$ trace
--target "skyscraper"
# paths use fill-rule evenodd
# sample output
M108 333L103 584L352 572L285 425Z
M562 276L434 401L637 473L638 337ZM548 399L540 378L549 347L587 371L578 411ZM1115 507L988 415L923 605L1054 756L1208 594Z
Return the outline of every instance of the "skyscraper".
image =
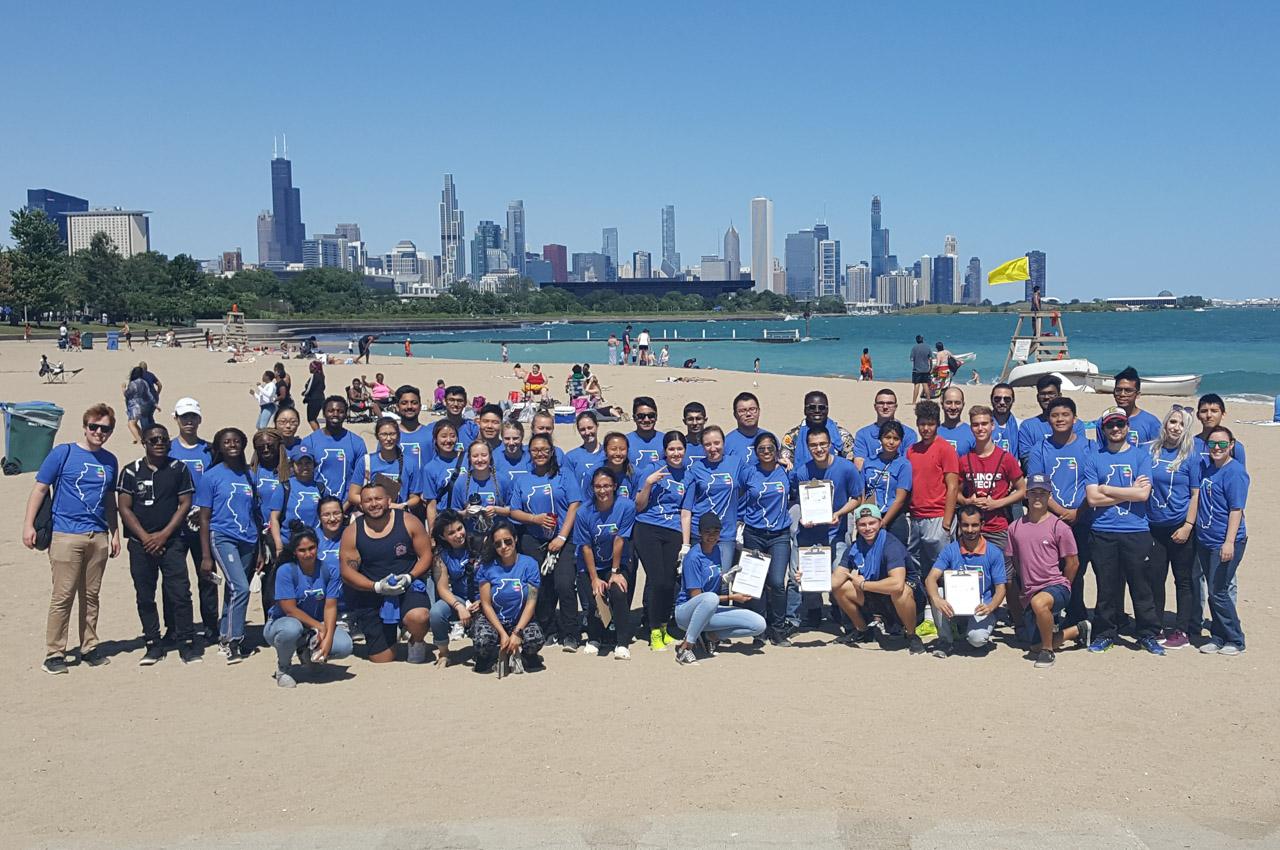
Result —
M1043 251L1034 250L1026 253L1029 261L1028 266L1029 278L1024 285L1024 296L1026 301L1031 301L1033 287L1039 286L1041 298L1048 296L1046 285L1046 255Z
M699 278L704 281L717 281L728 280L729 270L727 261L715 255L703 255L700 260L699 269Z
M668 265L674 270L674 274L678 274L682 269L680 256L676 249L676 234L675 211L674 205L667 205L662 208L662 258L664 266Z
M918 295L921 303L926 303L932 300L932 280L933 258L929 255L924 255L914 264L913 268L919 267L915 277L918 282Z
M930 295L929 302L937 304L954 304L956 268L956 256L944 254L934 257L932 262Z
M799 300L808 300L814 298L817 280L818 252L819 241L813 230L802 230L787 235L785 245L785 269L786 293Z
M274 217L268 210L264 210L257 216L257 248L258 264L265 267L268 262L272 262L271 257L273 249L272 245L275 234L275 226Z
M526 240L525 235L525 214L522 200L514 200L508 204L506 216L507 226L503 246L509 258L509 267L523 275L525 271Z
M544 259L550 263L553 271L553 282L561 283L568 282L568 261L566 245L554 244L544 244L542 254Z
M348 243L345 237L334 234L316 234L311 238L303 241L303 261L304 268L346 268Z
M302 244L306 237L306 230L301 218L299 189L293 186L291 161L287 157L287 141L282 155L276 155L275 151L271 162L272 210L274 224L274 234L270 244L268 260L286 263L302 263Z
M360 226L356 223L335 224L334 233L335 235L346 239L349 243L362 241Z
M637 251L633 253L632 267L634 278L647 279L652 276L651 256L649 252L645 251Z
M471 266L473 274L477 279L492 270L489 260L489 253L490 249L503 250L503 240L502 227L491 221L482 221L476 226L474 238L471 243Z
M618 233L617 228L602 228L602 247L601 252L609 257L615 268L620 267L620 259Z
M727 265L728 275L726 279L731 280L739 279L741 272L740 238L738 233L731 223L723 238L723 257Z
M871 272L873 296L878 295L875 291L877 279L889 270L887 259L889 255L889 231L881 227L881 201L878 195L873 197L871 207Z
M818 240L818 256L816 293L818 297L834 296L841 297L839 282L841 268L840 263L840 241L828 239Z
M68 238L66 213L89 211L88 200L46 189L29 189L27 193L27 209L32 210L43 210L46 214L47 218L57 224L62 242L66 243Z
M447 286L464 279L466 275L465 234L464 217L459 207L452 174L445 174L440 206L442 283Z
M862 261L856 265L850 265L846 267L846 300L860 303L869 302L871 298L871 288L870 267L866 261Z
M105 234L112 242L120 255L127 258L150 251L148 211L112 208L63 213L67 219L68 234L67 245L68 253L72 254L90 247L93 237L99 233Z
M751 271L754 282L754 292L771 291L773 257L772 252L774 234L773 229L773 201L764 197L755 197L751 202L752 251L751 260Z
M949 301L944 303L965 303L963 297L963 272L959 262L957 250L957 240L955 236L949 234L944 237L944 255L952 258L952 271L953 277L951 287L951 296Z
M964 280L964 302L971 305L979 305L982 300L982 275L980 258L975 256L970 258Z

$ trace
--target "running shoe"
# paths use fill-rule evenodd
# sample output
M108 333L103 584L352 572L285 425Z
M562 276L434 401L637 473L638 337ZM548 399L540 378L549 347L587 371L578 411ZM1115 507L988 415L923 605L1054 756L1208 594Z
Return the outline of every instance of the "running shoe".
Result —
M930 619L925 619L915 628L915 636L922 638L937 635L938 631L934 622Z
M96 648L82 654L82 662L89 667L107 666L111 660Z
M836 638L834 642L848 646L856 646L873 643L875 642L875 634L873 629L870 628L862 630L853 629Z
M675 652L675 658L678 664L684 665L697 666L699 663L691 647L684 647L682 648L677 648Z
M706 656L713 657L717 654L718 639L713 636L705 633L699 638L698 645L703 651Z
M1139 645L1149 653L1158 656L1166 656L1165 650L1153 636L1146 636L1139 639Z
M1166 633L1163 645L1166 650L1174 650L1184 648L1190 645L1190 641L1185 633L1179 630L1173 630Z
M589 641L581 647L581 651L584 655L591 656L598 656L600 653L600 646L598 642L594 641Z
M1100 637L1092 641L1088 646L1088 651L1092 653L1101 653L1109 651L1115 643L1114 639L1109 637Z
M1090 620L1082 620L1077 624L1078 634L1075 640L1078 647L1088 647L1090 646L1093 629Z
M180 646L178 651L180 660L184 665L196 663L201 663L203 659L200 652L193 643L188 643Z
M561 646L563 652L570 653L576 653L580 650L580 645L577 639L571 637L563 639Z
M1216 654L1223 656L1234 657L1239 655L1244 651L1239 647L1232 644L1224 644L1220 650Z
M923 654L926 650L922 640L919 636L912 634L908 641L908 648L909 654L914 655Z
M616 660L631 660L631 654L628 647L622 646L617 646L613 651L613 658Z
M667 648L667 642L664 640L663 629L656 628L651 630L649 643L651 651L665 651Z
M1215 638L1211 638L1201 646L1199 651L1203 654L1216 654L1222 651L1224 647L1224 644Z
M1048 650L1040 650L1035 660L1034 667L1042 669L1053 667L1055 662L1055 652Z
M148 645L145 653L139 662L139 666L151 666L164 659L165 651L161 645L157 643Z
M428 659L428 650L426 641L412 641L408 644L407 651L407 662L411 664L424 664Z
M55 674L68 674L68 669L64 655L54 655L46 658L41 667L46 673Z
M278 687L289 689L295 688L297 683L293 677L286 671L277 670L273 675Z
M678 643L680 639L672 636L668 631L667 625L665 624L661 627L661 632L664 645L669 646L673 644Z

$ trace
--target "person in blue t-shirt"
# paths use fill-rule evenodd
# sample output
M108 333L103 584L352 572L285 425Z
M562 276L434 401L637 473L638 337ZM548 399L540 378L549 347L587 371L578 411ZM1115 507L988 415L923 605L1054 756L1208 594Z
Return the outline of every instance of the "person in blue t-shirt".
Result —
M615 659L628 660L631 634L629 588L634 581L630 543L636 515L635 504L629 499L617 496L617 481L612 471L599 467L589 480L591 497L584 499L575 519L573 541L580 554L584 569L581 580L587 584L590 602L587 606L588 642L584 648L588 655L609 651L612 644Z
M883 529L881 513L874 504L862 504L854 511L855 537L842 561L832 573L832 596L853 625L853 629L836 639L838 643L855 646L872 642L874 637L868 618L878 613L887 625L894 618L900 623L910 654L922 654L926 649L915 632L918 616L916 593L921 589L918 575L913 572L905 544Z
M1166 582L1169 572L1173 572L1176 598L1175 626L1164 633L1163 644L1166 650L1189 646L1191 634L1199 634L1202 606L1197 610L1192 580L1195 556L1194 530L1198 508L1201 464L1195 452L1192 410L1175 404L1165 416L1160 433L1150 444L1152 459L1152 488L1148 506L1148 517L1153 544L1148 564L1149 579L1156 616L1163 622Z
M604 461L601 468L606 468L612 472L617 482L617 496L635 501L643 484L643 475L630 461L630 448L626 435L621 432L614 431L606 435L603 442Z
M1115 643L1124 609L1124 591L1127 584L1133 604L1139 646L1155 656L1166 653L1157 641L1161 628L1153 603L1147 567L1152 545L1147 516L1147 504L1151 491L1152 457L1147 449L1136 447L1129 442L1129 420L1122 408L1110 406L1099 419L1099 428L1105 439L1095 458L1096 475L1087 486L1087 501L1094 510L1090 547L1097 588L1097 598L1093 625L1094 633L1089 652L1105 652Z
M432 456L425 466L421 476L428 525L433 525L438 511L446 507L452 498L452 492L467 462L466 448L459 443L457 432L450 423L442 421L434 424L433 433Z
M1232 457L1237 444L1230 429L1219 425L1210 430L1205 441L1210 453L1210 462L1202 467L1199 510L1196 528L1198 565L1208 584L1211 616L1211 639L1199 648L1202 653L1234 656L1245 650L1245 638L1233 593L1235 577L1244 555L1248 538L1244 514L1251 480L1242 462Z
M323 495L318 505L318 519L316 527L319 547L318 558L321 562L340 568L340 552L342 539L346 525L346 516L344 512L342 500L332 495ZM345 610L345 606L340 600L340 610Z
M480 436L476 421L463 417L468 405L468 397L465 388L455 385L446 387L444 401L445 417L427 426L429 433L424 445L436 447L435 430L446 423L454 428L457 443L467 447ZM424 463L429 462L432 458L424 458Z
M739 456L725 454L723 429L713 425L701 430L703 458L690 466L690 475L686 482L685 500L681 510L682 546L689 546L692 538L700 535L698 530L701 518L713 511L721 521L720 557L722 570L727 571L732 565L734 555L738 508L745 464ZM686 448L686 465L689 452Z
M692 401L685 404L682 413L682 420L686 429L686 462L691 465L706 458L706 453L702 445L702 433L707 421L707 414L705 406L701 402Z
M515 530L509 522L500 519L495 525L487 542L482 565L477 576L483 617L477 619L473 633L476 673L488 673L499 658L507 659L517 655L523 663L515 668L515 672L540 669L543 665L540 652L544 644L543 633L534 616L542 576L535 559L517 552Z
M325 421L325 427L306 436L303 440L306 451L316 457L317 466L316 481L328 493L347 499L346 505L348 509L355 507L348 498L349 486L367 453L366 444L361 437L345 428L348 402L340 396L330 396L324 403L323 413Z
M634 545L646 576L645 606L650 632L650 650L663 651L677 640L666 629L672 615L672 608L679 565L688 548L682 545L681 519L690 472L685 463L685 435L672 429L663 436L664 465L649 466L636 499L637 512Z
M790 481L793 502L799 503L799 490L810 482L828 482L832 489L831 500L833 510L832 521L828 523L812 523L801 521L797 537L798 546L822 545L831 547L833 566L843 554L848 527L847 516L861 503L865 487L862 475L851 461L833 454L829 436L825 430L815 430L807 433L807 461L791 470Z
M861 472L867 460L879 454L882 448L880 438L882 425L890 421L895 421L898 404L895 392L889 388L882 388L875 394L874 403L876 418L874 422L859 429L854 436L854 462ZM902 434L899 444L898 457L904 457L908 448L918 440L918 434L907 425L901 424Z
M280 434L273 427L256 431L251 440L254 450L251 468L262 521L261 533L265 542L274 549L273 554L280 551L271 532L270 519L272 512L281 510L285 486L288 481L291 465ZM274 580L271 573L275 562L274 557L262 560L257 570L263 614L265 619L274 601Z
M510 499L511 485L519 475L527 474L529 459L524 444L524 426L518 421L508 420L501 426L501 449L493 453L494 468L499 478L499 485L506 499Z
M310 454L301 454L291 465L292 475L282 483L279 498L274 501L269 510L270 528L278 552L283 552L290 540L296 523L309 528L318 528L320 502L323 495L315 481L315 460Z
M1016 456L1019 448L1019 420L1011 413L1015 398L1014 388L1007 383L1000 382L993 386L990 396L992 411L992 443Z
M385 415L376 422L374 432L378 450L363 456L362 463L358 465L347 492L348 501L358 509L360 504L360 494L362 486L378 478L383 481L384 487L392 497L390 508L407 511L417 515L422 504L424 487L421 477L421 472L413 458L407 455L400 443L401 434L399 424L395 418Z
M719 517L713 512L706 512L699 523L698 546L690 549L684 556L680 592L676 599L675 614L676 622L686 633L675 649L675 660L682 665L697 664L694 646L700 646L707 656L715 655L715 644L722 639L734 637L757 637L765 631L766 625L764 618L754 611L724 603L752 603L752 598L744 594L723 592L723 578L718 551L722 529Z
M650 396L639 396L634 399L632 416L636 426L635 431L627 435L630 451L630 461L637 470L660 464L664 449L664 434L656 429L658 411L656 403Z
M971 648L987 650L992 649L991 636L996 624L996 612L1005 600L1007 577L1004 556L997 546L989 544L982 534L983 512L977 505L965 504L957 509L958 538L945 546L926 578L926 586L939 636L931 653L936 657L949 657L953 652L952 623L956 623ZM944 596L946 574L950 572L975 572L979 573L981 602L970 615L957 615Z
M296 688L296 678L289 672L293 657L297 652L305 667L347 657L353 653L353 642L347 631L338 627L338 606L342 593L342 582L338 564L319 562L318 535L311 528L301 528L293 535L288 548L282 554L282 562L275 572L275 602L269 612L263 632L264 639L277 651L277 668L274 675L278 687Z
M565 466L573 471L580 489L584 492L589 489L589 483L593 471L605 463L605 455L598 436L599 432L598 417L594 411L583 410L575 417L575 428L582 440L582 445L565 453Z
M1207 441L1212 430L1222 424L1226 409L1225 402L1218 394L1209 393L1199 397L1195 414L1201 425L1201 431L1195 438L1195 449L1199 453L1202 464L1210 462L1210 451L1207 445ZM1242 441L1234 440L1231 451L1231 457L1247 470L1246 452Z
M294 460L306 451L297 433L301 425L301 417L296 407L286 407L278 409L273 419L274 426L281 436L282 445L290 461Z
M1035 449L1053 434L1049 416L1049 407L1056 399L1060 398L1062 381L1056 374L1041 375L1036 384L1036 400L1042 411L1039 416L1019 421L1018 427L1018 443L1016 452L1020 464L1025 471ZM1077 418L1073 420L1072 430L1081 437L1087 437L1085 424ZM1081 563L1083 568L1086 559L1082 556Z
M192 476L193 486L198 487L200 478L211 465L211 449L208 441L200 437L199 430L202 423L202 413L198 400L184 396L175 403L174 416L178 433L170 442L170 456L183 462ZM195 572L199 611L205 643L210 645L217 640L218 616L218 586L211 576L200 573L199 566L202 555L198 527L198 510L193 505L192 512L180 530ZM173 616L166 602L164 609L166 632L172 633Z
M98 404L88 408L82 416L83 438L78 442L59 445L42 462L26 506L22 540L29 550L37 547L36 519L46 496L50 496L52 533L48 548L53 585L46 627L46 656L42 667L47 673L67 673L66 656L71 609L76 596L80 595L80 639L81 661L95 667L110 662L98 652L97 625L100 589L108 558L119 556L120 544L115 491L119 465L115 456L103 447L115 428L115 413L109 405Z
M442 498L436 501L436 511L451 510L461 515L468 534L484 537L498 517L510 517L510 508L498 476L494 471L492 450L482 439L469 445L463 468L448 495L447 504Z
M448 666L450 657L451 623L458 622L460 634L466 634L472 630L480 612L479 588L477 579L476 558L469 543L468 531L459 512L452 510L443 510L437 516L432 532L435 541L433 570L437 600L433 603L429 614L433 640L437 650L436 666Z
M937 429L937 437L949 443L956 451L958 457L962 457L974 448L975 440L969 423L963 420L965 397L962 389L952 386L943 391L941 403L943 418Z
M743 548L761 553L770 559L763 598L753 601L754 610L766 617L769 641L777 646L792 646L787 618L796 614L801 599L798 590L789 595L788 573L791 559L790 473L778 460L780 452L777 438L769 432L760 432L755 438L750 456L755 459L744 466L740 515L743 525Z
M908 459L903 456L902 448L906 427L895 420L888 420L880 426L878 438L880 447L878 452L865 458L862 469L865 501L874 502L881 512L883 527L905 545L908 541L908 530L907 511L912 485L912 468Z
M393 395L401 433L400 444L407 460L417 467L420 475L429 460L431 452L431 436L430 429L420 422L421 405L421 392L416 386L406 384L398 387Z
M1149 412L1139 409L1137 404L1141 394L1141 380L1137 371L1131 365L1114 376L1113 383L1113 396L1116 405L1123 410L1128 418L1129 432L1127 438L1131 445L1147 445L1159 437L1162 425L1161 421ZM1102 444L1104 435L1098 432L1097 441Z
M747 463L754 462L753 448L755 439L761 433L768 433L759 427L761 408L758 397L752 392L741 392L733 399L732 413L738 426L725 435L725 449L727 453L742 456Z

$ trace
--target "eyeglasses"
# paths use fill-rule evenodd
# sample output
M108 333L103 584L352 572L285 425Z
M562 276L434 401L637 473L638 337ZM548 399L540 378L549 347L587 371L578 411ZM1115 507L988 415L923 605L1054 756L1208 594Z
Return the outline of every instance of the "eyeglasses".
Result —
M495 548L504 548L508 546L514 546L515 544L513 539L509 538L503 538L499 539L495 539L494 544Z
M97 423L89 423L84 427L88 430L97 433L110 434L114 431L114 426Z
M824 404L807 404L803 407L805 411L820 412L824 412L828 410L828 405Z
M1230 447L1230 441L1221 440L1219 441L1206 441L1206 446L1211 449L1226 449Z
M739 407L736 412L741 415L744 415L759 412L759 407L753 406L747 407Z
M657 413L636 413L633 418L638 421L655 421L657 417Z
M1119 396L1122 395L1136 395L1138 391L1134 388L1120 387L1113 388L1113 395Z

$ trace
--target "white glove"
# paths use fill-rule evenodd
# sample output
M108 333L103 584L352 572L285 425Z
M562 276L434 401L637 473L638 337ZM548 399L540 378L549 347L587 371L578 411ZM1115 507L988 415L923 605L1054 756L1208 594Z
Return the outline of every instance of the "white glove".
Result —
M375 592L384 596L396 596L404 593L407 586L399 584L399 576L391 575L374 582L374 588Z
M541 565L541 574L544 576L549 575L552 571L558 559L558 553L548 553Z
M399 574L397 578L396 585L407 591L411 586L413 579L411 574L405 573L407 574Z
M676 574L678 578L682 575L683 565L683 560L690 550L690 544L684 544L680 548L676 566Z

